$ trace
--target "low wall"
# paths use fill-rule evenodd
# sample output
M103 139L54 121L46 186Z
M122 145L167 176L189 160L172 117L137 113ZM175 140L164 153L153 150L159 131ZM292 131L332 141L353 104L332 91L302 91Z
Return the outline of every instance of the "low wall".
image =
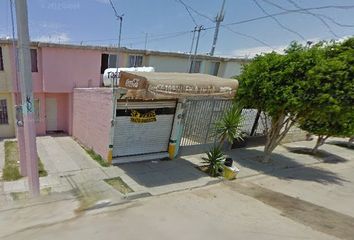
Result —
M109 137L110 133L113 105L112 100L112 90L107 88L78 88L74 89L73 98L73 119L72 136L82 144L88 148L92 148L97 153L101 155L105 159L107 158L110 139Z

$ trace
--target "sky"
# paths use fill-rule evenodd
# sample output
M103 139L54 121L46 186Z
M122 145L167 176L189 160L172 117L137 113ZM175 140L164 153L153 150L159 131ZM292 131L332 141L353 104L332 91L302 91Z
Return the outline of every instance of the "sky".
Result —
M341 39L354 35L354 0L226 0L224 20L220 29L215 54L219 56L251 57L258 53L284 49L292 41L300 42ZM183 0L192 16L193 20L180 0L112 0L118 14L123 14L122 40L121 46L129 48L181 52L190 52L192 42L194 25L203 25L206 30L201 31L198 49L198 53L205 54L210 52L216 23L212 21L220 10L223 0ZM31 40L48 42L106 46L116 46L118 42L118 35L119 23L110 4L109 0L27 0L28 8L30 34ZM12 36L10 0L0 0L0 37L4 38ZM313 8L327 6L347 6L343 8L325 8L314 10L292 12L272 17L261 18L260 20L242 22L242 21L277 13L298 9L296 6L302 8Z

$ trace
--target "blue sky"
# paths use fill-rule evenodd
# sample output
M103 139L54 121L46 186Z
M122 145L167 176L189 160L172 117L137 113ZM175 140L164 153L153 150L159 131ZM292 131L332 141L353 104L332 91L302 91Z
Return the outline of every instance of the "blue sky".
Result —
M117 44L118 24L108 0L27 0L29 9L29 22L31 39L35 40L66 43L98 45L108 45ZM148 34L147 49L186 52L190 50L192 35L191 31L195 25L183 5L176 0L112 0L119 14L124 13L122 36L122 46L133 48L144 49L146 32ZM221 27L215 55L240 56L251 56L258 52L282 49L294 40L303 41L299 36L282 28L271 18L241 24L229 25L229 29ZM330 32L322 21L310 14L294 13L277 16L276 19L283 25L292 31L299 33L307 40L317 41L327 39L341 38L354 35L354 8L339 9L329 8L318 10L312 10L312 13L320 14L335 34ZM274 4L286 9L296 9L288 0L226 0L225 17L223 25L266 15L256 4L257 1L269 14L285 11L277 8ZM183 0L187 5L210 18L214 18L221 6L222 0ZM11 36L10 0L0 0L0 37ZM337 6L354 6L354 0L291 0L303 8L307 8L332 5ZM206 53L210 51L214 30L212 28L201 32L199 53ZM192 12L196 22L208 28L215 26L213 22ZM340 24L351 25L344 27L333 23L328 17ZM234 34L230 29L242 34Z

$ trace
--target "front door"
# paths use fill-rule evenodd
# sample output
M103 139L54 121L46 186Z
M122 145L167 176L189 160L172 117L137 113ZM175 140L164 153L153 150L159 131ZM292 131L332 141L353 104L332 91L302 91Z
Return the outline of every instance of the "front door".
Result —
M57 131L57 102L56 98L46 98L46 131Z

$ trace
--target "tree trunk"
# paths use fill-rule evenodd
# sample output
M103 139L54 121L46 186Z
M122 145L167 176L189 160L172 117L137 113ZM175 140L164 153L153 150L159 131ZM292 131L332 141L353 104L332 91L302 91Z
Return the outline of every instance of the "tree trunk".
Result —
M318 148L324 144L326 139L330 136L326 136L320 135L318 137L315 145L311 152L314 154L317 154L318 152Z
M268 133L267 134L267 140L264 149L264 156L262 162L267 163L271 162L271 155L274 149L278 146L289 130L294 124L295 122L290 119L286 119L286 118L285 114L280 114L278 118L273 118L271 127Z

